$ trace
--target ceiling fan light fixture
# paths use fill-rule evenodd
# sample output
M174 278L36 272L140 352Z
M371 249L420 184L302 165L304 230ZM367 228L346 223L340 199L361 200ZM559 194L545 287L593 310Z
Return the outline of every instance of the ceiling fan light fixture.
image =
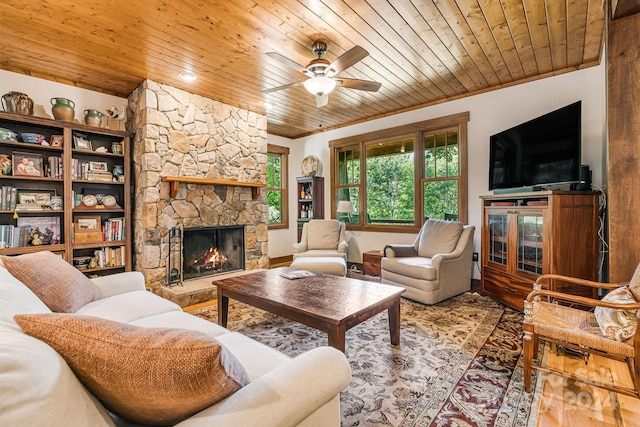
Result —
M336 80L323 76L318 76L307 79L303 84L306 90L314 95L320 96L328 94L335 88L336 84Z

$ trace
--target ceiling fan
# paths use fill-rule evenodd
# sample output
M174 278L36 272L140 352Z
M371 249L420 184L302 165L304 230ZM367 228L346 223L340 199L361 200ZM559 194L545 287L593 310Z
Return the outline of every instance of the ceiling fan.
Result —
M331 63L322 57L327 51L327 46L324 42L316 41L311 48L316 57L305 67L290 59L276 52L269 52L265 54L300 72L310 78L302 82L291 83L262 91L266 94L302 84L306 90L316 96L316 107L322 107L328 104L328 94L338 85L347 88L375 92L381 87L381 83L364 80L336 77L337 74L345 70L370 55L365 49L359 46L354 46Z

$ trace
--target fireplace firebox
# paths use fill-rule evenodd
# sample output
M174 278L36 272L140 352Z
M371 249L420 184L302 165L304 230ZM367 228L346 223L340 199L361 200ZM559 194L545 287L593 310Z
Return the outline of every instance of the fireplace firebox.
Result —
M184 229L183 248L183 280L215 275L245 269L244 231L244 226L239 226L201 227Z

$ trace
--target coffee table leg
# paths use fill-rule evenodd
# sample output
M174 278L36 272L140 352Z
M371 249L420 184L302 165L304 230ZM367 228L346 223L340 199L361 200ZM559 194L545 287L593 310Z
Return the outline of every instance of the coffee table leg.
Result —
M344 326L338 326L334 327L330 326L327 332L328 336L328 344L333 347L343 352L344 353L346 348L345 339L345 334L346 330L345 330Z
M398 346L400 345L400 298L398 298L390 308L389 306L388 313L389 323L391 344Z
M228 297L224 296L222 291L220 287L218 287L217 292L218 317L218 324L223 327L227 327L228 315L228 304L229 300Z

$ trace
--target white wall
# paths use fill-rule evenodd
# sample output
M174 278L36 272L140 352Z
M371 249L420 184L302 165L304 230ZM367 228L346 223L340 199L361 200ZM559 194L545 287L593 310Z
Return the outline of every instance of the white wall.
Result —
M13 91L21 92L26 94L34 101L34 116L52 118L50 99L56 97L66 98L75 102L75 122L84 123L84 109L94 109L104 113L112 106L116 106L120 111L123 104L128 104L127 99L55 82L8 71L0 70L0 95ZM124 124L114 121L108 125L114 129L124 130ZM102 122L103 127L107 125L107 115Z
M300 159L309 154L315 154L322 162L325 176L325 217L331 217L330 208L329 150L327 145L331 140L421 121L467 111L471 112L468 125L469 195L469 224L475 225L474 252L480 252L480 229L482 218L480 196L488 194L489 137L493 134L582 99L582 164L589 164L593 171L593 183L606 184L606 68L604 62L598 66L481 94L429 107L318 134L292 141L285 138L277 138L292 146L303 145ZM382 249L386 243L410 243L416 238L414 234L358 232L347 232L347 239L350 243L348 259L353 262L362 262L362 253L374 249ZM290 211L294 215L290 221L290 230L280 230L277 239L269 239L269 256L280 256L291 254L291 247L297 236L295 228L295 205ZM300 167L292 155L290 166L290 185L295 193L295 177ZM268 143L276 143L274 137L269 134ZM479 269L474 269L474 277L479 278ZM295 197L291 191L289 200L295 201Z
M297 202L298 198L297 193L297 184L296 177L302 176L301 167L301 163L305 156L303 148L304 144L299 141L273 135L267 135L267 143L290 148L288 173L289 193L288 197L289 203L289 229L270 230L268 233L268 253L271 258L292 255L292 246L297 240Z

